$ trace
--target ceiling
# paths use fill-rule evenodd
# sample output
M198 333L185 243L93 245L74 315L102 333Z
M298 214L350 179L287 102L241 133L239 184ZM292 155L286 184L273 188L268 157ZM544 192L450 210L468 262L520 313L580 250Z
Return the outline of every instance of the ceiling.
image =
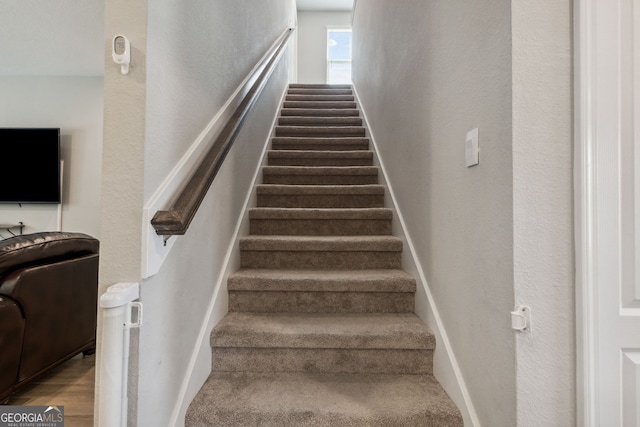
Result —
M297 8L300 11L351 11L353 6L354 0L296 0Z

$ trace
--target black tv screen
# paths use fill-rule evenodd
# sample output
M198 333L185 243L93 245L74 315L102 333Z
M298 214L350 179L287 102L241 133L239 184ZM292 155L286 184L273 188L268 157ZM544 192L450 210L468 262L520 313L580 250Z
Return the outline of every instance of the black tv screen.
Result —
M0 128L0 155L2 159L2 171L3 178L0 187L0 203L60 203L61 199L60 178L60 128Z

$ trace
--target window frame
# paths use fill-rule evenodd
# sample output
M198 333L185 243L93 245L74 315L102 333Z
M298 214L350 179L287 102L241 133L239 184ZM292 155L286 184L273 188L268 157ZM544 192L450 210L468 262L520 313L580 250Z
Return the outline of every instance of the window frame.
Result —
M326 65L326 84L332 84L330 80L330 71L332 63L352 63L352 53L353 47L351 50L351 58L347 60L341 59L342 60L330 59L329 56L329 48L330 32L350 32L352 35L352 26L348 25L328 25L326 32L326 59L325 57ZM351 77L349 83L351 85Z

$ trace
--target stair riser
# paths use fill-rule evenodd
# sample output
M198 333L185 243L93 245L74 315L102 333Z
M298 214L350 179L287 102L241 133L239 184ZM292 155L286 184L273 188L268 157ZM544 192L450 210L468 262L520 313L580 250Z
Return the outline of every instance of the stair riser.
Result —
M327 137L331 138L342 137L365 137L365 129L361 127L323 126L277 126L274 134L278 137Z
M302 252L286 251L265 251L241 250L241 268L275 268L320 269L385 269L401 267L401 252L370 252L350 251L346 252L338 251L306 251Z
M282 175L267 174L265 173L263 177L263 183L266 184L291 185L369 185L378 183L378 179L377 175L299 175L288 174Z
M359 110L355 109L348 109L344 108L338 109L329 109L315 108L311 109L299 108L283 108L280 112L280 116L313 117L357 117L360 115Z
M429 350L364 349L274 348L213 348L212 368L213 372L299 372L332 373L385 374L432 374L433 351Z
M293 88L286 91L290 95L351 95L353 94L351 89L308 89L310 88L305 89L301 88L297 89Z
M288 108L317 109L353 109L357 108L356 102L342 101L323 101L319 102L313 101L283 101L283 108L288 109Z
M395 293L414 294L417 288L417 281L402 270L390 271L382 271L378 270L351 272L334 272L324 276L312 271L302 273L288 270L242 270L230 275L227 281L228 290L240 292L306 292L361 293L382 293L391 294Z
M351 90L352 86L349 84L326 84L304 83L289 83L289 89L346 89Z
M251 291L229 291L229 312L279 313L411 313L415 310L414 293L404 292L297 292L271 291L267 292Z
M360 151L369 149L369 140L355 141L346 141L342 142L338 141L334 142L308 141L292 139L287 141L274 139L272 142L272 150L289 150L320 151Z
M264 207L301 208L373 208L384 207L384 194L364 195L327 195L291 194L287 195L275 194L257 194L257 207Z
M373 158L357 157L346 157L342 158L336 157L329 157L325 158L319 157L315 158L297 157L273 157L269 156L268 163L271 166L323 166L327 167L334 166L373 166Z
M348 102L354 102L354 95L343 95L321 94L304 95L296 94L290 94L286 96L286 101L309 101L316 102L320 101L341 102L347 101Z
M463 427L462 416L435 416L428 410L408 412L405 416L397 416L373 415L369 417L343 415L330 412L309 411L303 408L296 411L288 410L281 411L275 410L258 412L249 408L228 410L221 406L215 410L200 415L194 409L187 413L185 427L220 426L250 426L271 427L294 426L317 427L338 426L361 427L404 427L408 426L423 427Z
M285 116L278 118L278 125L283 126L356 126L362 126L362 119L358 117L306 117Z
M341 235L391 235L391 220L356 220L332 219L250 219L250 234L255 235L314 235L318 236Z

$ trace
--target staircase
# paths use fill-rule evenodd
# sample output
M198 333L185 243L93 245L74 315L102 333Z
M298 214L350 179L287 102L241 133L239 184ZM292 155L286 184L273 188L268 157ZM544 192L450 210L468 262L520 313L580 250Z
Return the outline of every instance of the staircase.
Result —
M290 85L268 156L268 165L263 167L263 183L257 186L257 207L249 211L250 235L240 240L241 269L228 278L229 312L211 333L212 373L188 409L185 426L463 426L461 414L432 375L432 356L436 344L433 334L414 313L415 279L401 269L402 240L391 235L392 210L384 208L384 188L378 184L378 169L373 164L373 155L350 86Z

